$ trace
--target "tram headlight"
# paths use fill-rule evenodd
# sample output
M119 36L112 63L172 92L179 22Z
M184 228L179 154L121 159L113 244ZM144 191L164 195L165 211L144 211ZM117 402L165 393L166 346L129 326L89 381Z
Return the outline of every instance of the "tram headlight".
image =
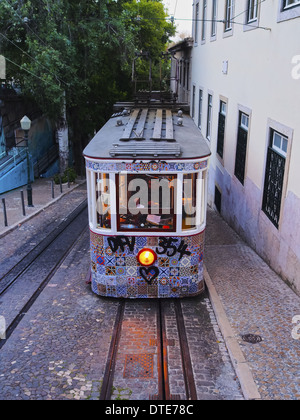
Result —
M144 266L149 266L153 265L157 258L157 256L155 252L153 250L144 248L138 253L137 258L140 264Z

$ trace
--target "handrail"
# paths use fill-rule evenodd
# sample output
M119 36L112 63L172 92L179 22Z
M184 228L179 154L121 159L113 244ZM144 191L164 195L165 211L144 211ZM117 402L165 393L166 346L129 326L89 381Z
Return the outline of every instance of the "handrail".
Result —
M13 150L12 156L6 160L1 164L0 165L0 178L8 172L26 158L27 154L27 150L23 149L19 150L15 148L14 148L9 151L9 155Z

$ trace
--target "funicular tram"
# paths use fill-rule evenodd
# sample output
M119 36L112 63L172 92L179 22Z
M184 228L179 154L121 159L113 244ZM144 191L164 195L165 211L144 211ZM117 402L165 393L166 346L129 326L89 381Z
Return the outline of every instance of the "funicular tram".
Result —
M191 118L173 105L154 102L140 104L127 104L127 108L108 121L84 150L86 163L91 241L91 273L92 291L101 296L124 298L179 298L198 295L204 290L203 267L204 233L206 224L207 178L210 150Z
M176 101L178 85L179 64L174 56L163 53L160 65L160 90L154 92L151 58L148 53L137 53L133 66L132 80L134 88L134 103L116 104L115 108L117 112L95 136L83 152L86 162L90 232L91 238L91 277L92 291L101 296L124 298L179 298L198 295L204 290L203 267L204 235L206 225L207 185L210 150L193 120ZM176 86L174 96L162 89L162 62L171 59L176 66L174 82ZM141 79L137 71L139 59L149 61L149 76L147 81Z

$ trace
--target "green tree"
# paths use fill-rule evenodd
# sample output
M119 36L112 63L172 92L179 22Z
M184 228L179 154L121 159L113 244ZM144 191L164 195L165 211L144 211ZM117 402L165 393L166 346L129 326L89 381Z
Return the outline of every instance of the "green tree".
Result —
M149 51L154 62L158 62L161 53L165 48L169 37L173 35L175 30L171 23L166 21L166 14L161 0L33 0L0 0L0 53L7 58L7 78L20 86L25 97L34 99L43 112L47 115L60 127L64 119L64 107L76 156L79 161L83 148L95 131L99 129L110 116L113 103L126 98L130 98L131 88L130 78L132 61L136 51Z

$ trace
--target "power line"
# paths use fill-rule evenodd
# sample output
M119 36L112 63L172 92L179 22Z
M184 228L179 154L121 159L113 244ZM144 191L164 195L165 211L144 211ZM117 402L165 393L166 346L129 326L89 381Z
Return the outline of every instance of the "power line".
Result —
M226 24L226 20L224 19L205 19L185 18L187 19L170 17L164 18L148 18L140 17L140 20L158 20L165 21L169 20L180 21L202 22L213 22ZM246 24L230 20L230 22L237 25L241 25L256 28L258 29L271 30L271 28L267 27L253 25L246 23Z
M12 4L11 4L9 0L5 0L13 10L14 12L19 18L34 35L46 46L47 46L45 42L38 36L28 24L25 20L25 18L24 18L18 14L18 13L14 8Z
M38 64L47 70L47 72L56 78L59 82L63 82L67 87L69 85L61 79L55 74L48 69L50 68L47 67L29 54L16 44L7 37L2 33L0 31L0 35L14 46L17 48L26 55L33 60Z
M60 78L47 67L45 65L41 63L29 54L8 38L3 34L0 31L0 35L17 48L37 63L43 67L48 71L48 73L55 77L57 81L64 83L67 87L68 86L70 85L64 81L64 80ZM46 43L42 40L24 20L17 12L13 7L13 5L7 0L5 0L14 12L19 18L34 35L47 47L48 47Z
M231 19L232 21L238 17L242 15L243 15L243 14L248 12L249 8L247 8L247 9L235 16ZM267 0L259 0L257 4L257 7L261 4Z
M20 68L20 69L25 71L38 79L47 84L52 85L54 84L51 82L49 82L43 79L27 69L23 67L6 57L5 58L6 60L12 64Z
M176 0L175 8L174 13L174 18L177 10L178 0Z

